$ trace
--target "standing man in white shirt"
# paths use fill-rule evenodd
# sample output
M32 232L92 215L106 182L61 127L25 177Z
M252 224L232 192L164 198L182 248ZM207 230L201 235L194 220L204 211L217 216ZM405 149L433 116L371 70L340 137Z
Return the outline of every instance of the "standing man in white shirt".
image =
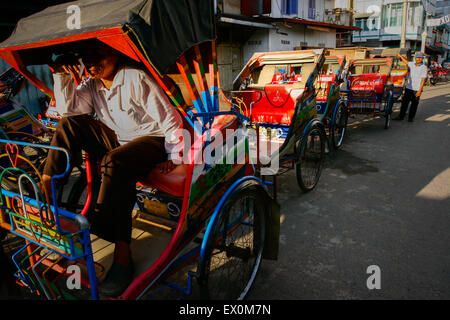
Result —
M90 219L92 231L101 237L115 244L114 262L100 288L100 294L104 297L114 297L119 295L126 289L133 278L134 269L130 249L132 222L131 213L136 201L136 183L154 168L159 167L161 171L168 172L174 168L172 156L182 143L181 133L182 119L156 81L145 72L122 64L118 53L107 47L98 47L82 51L82 60L89 75L79 86L74 85L69 71L79 72L79 62L75 60L56 63L53 67L54 89L57 110L63 117L57 127L51 145L67 149L71 160L84 149L93 159L101 160L101 184L95 210ZM50 150L44 170L43 179L44 187L49 190L51 176L62 173L66 167L66 157L62 152ZM89 116L94 111L98 119Z
M424 58L424 54L421 52L415 54L415 62L410 62L406 59L400 54L397 55L402 59L403 62L408 64L409 71L408 76L408 81L406 86L404 95L402 100L401 109L399 115L392 120L402 120L405 118L409 103L410 107L408 117L408 122L413 122L414 118L416 114L420 99L427 76L428 71L426 67L423 62Z

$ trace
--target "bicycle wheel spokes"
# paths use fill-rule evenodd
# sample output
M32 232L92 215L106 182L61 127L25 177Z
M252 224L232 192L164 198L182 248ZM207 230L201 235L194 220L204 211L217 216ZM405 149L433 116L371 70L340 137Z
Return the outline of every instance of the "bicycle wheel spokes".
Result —
M222 216L218 229L218 235L210 258L207 278L209 295L213 299L232 299L241 298L245 296L251 285L256 272L261 258L262 246L260 221L255 220L256 198L250 197L243 197L233 204L227 213Z
M305 145L305 149L300 163L301 167L302 180L307 188L314 186L316 183L317 177L320 170L322 159L322 150L320 132L317 130L313 130L309 136L307 141Z

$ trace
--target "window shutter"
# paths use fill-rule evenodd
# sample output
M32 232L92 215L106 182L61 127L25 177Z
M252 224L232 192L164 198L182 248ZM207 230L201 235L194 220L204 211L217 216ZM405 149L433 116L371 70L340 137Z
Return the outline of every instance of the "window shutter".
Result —
M298 15L298 0L290 0L290 6L289 10L291 15L293 14Z

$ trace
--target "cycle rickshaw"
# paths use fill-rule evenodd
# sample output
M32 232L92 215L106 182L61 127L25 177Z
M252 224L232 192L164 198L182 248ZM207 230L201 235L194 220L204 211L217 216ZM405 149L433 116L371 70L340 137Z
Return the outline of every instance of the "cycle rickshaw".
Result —
M390 125L393 105L394 101L394 94L393 85L390 80L392 64L392 58L374 58L370 59L355 59L350 61L345 76L345 89L341 88L342 99L347 105L349 116L356 115L363 115L375 117L380 116L384 116L385 120L385 124L384 128L388 129Z
M338 149L342 146L346 130L348 118L348 114L346 106L340 97L340 89L343 79L345 64L345 56L326 56L324 64L316 81L316 86L317 94L316 98L317 102L317 111L327 130L327 135L329 143L334 149Z
M281 174L295 167L299 187L305 192L312 190L318 182L322 170L325 150L326 138L325 128L322 122L317 117L317 108L315 83L325 60L323 49L310 50L278 52L255 53L234 81L233 90L233 98L241 113L250 118L254 127L252 140L255 145L263 141L268 141L272 146L270 154L262 155L266 158L257 158L257 163L272 163L276 160L280 165L280 170L273 172L274 186L276 190L276 176Z
M396 55L401 54L407 57L410 56L410 49L403 48L378 48L370 51L369 54L371 58L385 58L389 57L393 59L392 66L390 81L393 86L393 96L394 102L400 101L407 83L408 71L409 73L408 66Z
M79 7L82 13L81 28L67 29L67 4L53 6L20 21L11 37L0 45L0 56L32 83L52 98L53 92L27 69L27 65L46 65L50 56L74 52L79 44L106 44L151 74L183 117L186 130L195 137L187 147L187 160L166 175L155 169L137 187L137 203L134 211L132 243L136 273L133 282L117 299L145 299L153 296L162 288L170 288L185 297L191 293L193 279L197 279L202 298L215 299L243 299L251 288L262 259L276 259L278 254L279 220L279 207L268 191L267 184L259 177L260 168L249 161L248 117L232 110L219 111L219 76L217 67L213 2L208 0L177 1L157 0L104 0L92 2L81 1L69 3ZM0 181L7 177L16 182L16 188L1 187L0 226L25 240L25 244L11 257L17 269L15 275L18 284L33 293L48 299L98 299L98 291L104 272L112 258L112 245L90 233L86 212L95 200L93 175L96 163L91 163L88 154L83 154L84 164L77 176L68 163L64 174L52 176L52 190L50 195L38 187L40 172L33 160L21 151L24 147L35 150L53 149L67 154L66 150L39 143L2 139ZM73 288L68 285L75 269L80 271L80 288ZM183 284L173 280L178 271L184 271ZM63 184L63 201L55 186L58 180ZM234 162L221 161L229 155ZM202 161L215 156L214 161ZM74 74L74 81L81 80Z

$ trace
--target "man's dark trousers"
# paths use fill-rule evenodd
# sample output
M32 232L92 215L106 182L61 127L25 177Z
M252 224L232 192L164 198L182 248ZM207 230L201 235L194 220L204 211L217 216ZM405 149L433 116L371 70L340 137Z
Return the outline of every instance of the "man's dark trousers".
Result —
M119 144L115 132L101 122L86 115L78 115L61 119L54 134L51 145L64 148L69 152L70 160L77 159L76 154L84 150L89 154L93 162L101 160L101 185L97 200L95 213L91 216L91 231L98 236L111 242L124 241L130 244L131 240L132 219L131 215L136 199L136 183L145 176L158 164L167 160L167 156L164 146L164 137L155 137L147 136L135 139L123 145ZM67 164L66 155L60 151L50 150L44 170L45 174L51 176L62 173Z
M405 116L408 108L408 106L411 102L409 113L408 116L408 120L413 120L416 114L418 105L420 100L420 97L416 97L416 93L418 92L410 89L405 89L405 93L403 98L402 101L400 113L398 117L402 120Z

